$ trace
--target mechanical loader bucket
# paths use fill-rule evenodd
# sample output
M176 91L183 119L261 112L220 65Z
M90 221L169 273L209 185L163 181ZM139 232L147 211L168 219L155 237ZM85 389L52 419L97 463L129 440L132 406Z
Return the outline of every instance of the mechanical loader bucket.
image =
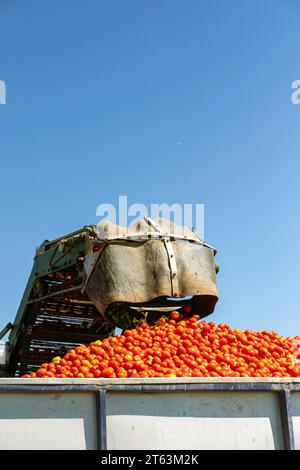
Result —
M85 287L86 293L101 314L107 317L113 315L115 321L119 327L130 322L130 317L137 316L139 311L155 312L159 313L175 309L188 303L192 306L194 311L204 316L213 312L218 296L216 285L216 273L217 269L214 259L216 251L201 240L199 236L190 228L178 226L165 219L153 220L145 216L133 227L125 228L106 222L98 227L98 238L103 241L102 249L86 262L87 280Z

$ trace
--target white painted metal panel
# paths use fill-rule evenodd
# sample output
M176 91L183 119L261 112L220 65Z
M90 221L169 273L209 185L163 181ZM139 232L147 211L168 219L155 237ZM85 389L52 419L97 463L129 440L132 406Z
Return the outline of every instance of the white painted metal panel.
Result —
M273 392L257 392L235 391L221 392L217 391L163 392L145 392L139 391L138 393L122 392L107 394L107 415L108 449L133 449L137 446L149 449L216 449L220 448L233 449L280 449L284 447L279 401L277 394Z
M125 449L133 449L180 450L189 449L194 450L211 449L252 450L256 449L269 450L274 450L274 440L271 425L269 418L207 418L151 416L127 415L116 415L107 417L108 435L108 449L112 450Z
M295 448L296 450L300 450L300 417L298 416L294 417L293 418L294 436L295 438Z
M21 393L11 392L7 393L0 393L0 449L19 449L23 448L40 449L65 449L76 448L97 449L97 443L96 396L91 393L78 392L74 393L45 392L41 393L37 392Z
M293 392L291 395L291 411L294 431L295 445L296 450L300 450L300 392Z
M87 449L85 434L83 417L76 419L0 419L0 449L3 450L83 450Z

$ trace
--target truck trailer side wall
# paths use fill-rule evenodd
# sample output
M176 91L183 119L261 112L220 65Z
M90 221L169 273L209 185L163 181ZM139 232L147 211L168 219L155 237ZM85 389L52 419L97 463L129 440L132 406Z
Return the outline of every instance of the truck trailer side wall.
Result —
M0 449L108 449L112 450L127 449L177 449L300 449L300 380L290 379L275 380L271 379L203 379L140 379L120 380L90 379L86 380L42 379L0 379Z

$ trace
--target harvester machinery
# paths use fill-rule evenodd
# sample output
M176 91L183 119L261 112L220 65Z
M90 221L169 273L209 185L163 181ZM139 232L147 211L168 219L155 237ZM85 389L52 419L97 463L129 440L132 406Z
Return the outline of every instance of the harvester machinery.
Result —
M200 314L202 318L213 312L218 296L216 285L216 274L218 267L214 259L216 250L201 239L194 229L177 225L165 219L154 219L143 217L134 226L125 228L106 221L98 225L88 225L77 231L51 241L46 240L37 248L32 269L14 322L7 325L0 333L0 339L10 330L9 338L5 346L5 362L2 366L2 375L19 376L36 370L41 363L50 361L53 356L61 356L69 349L114 334L115 330L135 327L143 321L153 324L162 316L176 310Z

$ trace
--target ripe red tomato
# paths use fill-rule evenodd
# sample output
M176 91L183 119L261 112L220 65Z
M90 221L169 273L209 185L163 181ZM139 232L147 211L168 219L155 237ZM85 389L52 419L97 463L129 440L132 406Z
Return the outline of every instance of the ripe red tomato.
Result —
M112 367L107 367L103 369L101 375L103 376L101 377L109 378L113 377L115 375L114 370Z
M77 368L81 367L81 362L78 358L73 361L73 366L77 367Z
M102 370L108 367L109 365L109 361L107 360L102 360L99 364L99 369Z
M41 368L39 369L38 369L36 373L36 377L42 377L46 376L47 372L47 369L45 368Z
M138 372L134 369L132 369L129 374L129 377L134 378L138 378L139 376Z

